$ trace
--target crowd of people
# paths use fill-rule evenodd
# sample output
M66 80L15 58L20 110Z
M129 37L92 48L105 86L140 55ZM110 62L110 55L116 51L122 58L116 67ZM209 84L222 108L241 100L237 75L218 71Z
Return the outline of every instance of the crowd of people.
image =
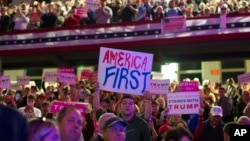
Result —
M61 1L52 2L48 1L37 1L31 0L30 3L21 2L20 4L16 5L9 3L4 3L0 0L0 6L1 10L0 15L0 32L20 30L31 30L45 28L73 27L91 24L100 24L124 22L144 21L159 20L165 17L178 16L184 16L188 18L197 17L206 17L219 15L223 13L231 14L229 13L238 14L249 13L249 0L176 0L100 0L99 7L93 8L88 8L84 1L76 2L72 0L68 0L64 3Z
M101 90L98 82L91 83L87 80L81 80L75 85L71 84L57 83L59 85L46 85L45 81L41 88L34 86L23 86L22 90L6 89L1 89L0 102L0 140L17 141L99 141L188 141L230 141L229 129L230 125L250 125L250 88L248 84L241 85L237 85L233 78L229 78L225 84L207 81L201 84L199 89L201 103L199 113L195 114L169 114L166 94L159 95L147 91L142 95L133 95ZM50 106L53 101L74 102L82 102L87 104L84 116L76 106L65 106L56 113L50 111ZM173 81L169 88L172 95L180 91L178 85L178 81ZM200 81L196 79L192 80L186 79L182 81Z

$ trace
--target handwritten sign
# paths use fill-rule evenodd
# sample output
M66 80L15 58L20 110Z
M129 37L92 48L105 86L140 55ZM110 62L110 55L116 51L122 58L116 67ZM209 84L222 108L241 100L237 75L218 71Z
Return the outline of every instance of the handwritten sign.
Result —
M22 85L28 85L30 81L30 77L28 76L17 76L17 84L24 86Z
M167 100L169 111L168 113L169 115L174 114L197 114L199 113L200 103L200 96L199 92L178 92L176 93L172 93L167 95Z
M179 91L184 92L199 91L199 83L196 81L183 81L179 83Z
M75 74L69 73L58 73L58 78L59 82L65 83L68 84L76 84L76 78Z
M81 73L81 79L88 79L91 72L90 70L82 70Z
M80 110L81 114L84 116L86 112L87 107L87 103L77 102L72 102L56 101L52 101L51 105L50 106L50 112L54 113L58 113L63 107L69 106L73 106Z
M58 80L58 72L45 72L45 74L44 81L49 82L54 82Z
M148 89L150 81L151 71L152 67L153 55L151 54L137 52L115 49L101 47L100 52L98 70L98 80L100 84L100 88L104 90L122 93L124 93L136 95L141 95L145 92L144 91Z
M241 85L248 84L250 81L250 73L247 73L243 74L236 76L238 77L238 81L239 85Z
M0 88L7 89L9 89L11 85L10 80L10 76L0 76Z
M150 92L156 94L168 94L170 93L169 88L170 84L170 80L168 79L164 79L166 80L151 80L150 83Z

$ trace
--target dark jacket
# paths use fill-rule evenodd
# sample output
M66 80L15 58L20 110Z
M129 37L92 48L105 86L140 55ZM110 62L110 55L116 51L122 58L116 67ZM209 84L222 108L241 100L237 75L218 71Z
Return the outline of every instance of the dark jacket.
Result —
M128 125L126 129L126 141L151 141L151 139L150 130L146 121L142 118L135 114L134 114L133 118L131 120L127 121Z
M26 118L18 111L15 109L6 106L0 105L0 141L25 141L27 140L28 130L28 126Z
M208 120L204 121L203 126L203 128L200 136L199 141L224 141L223 134L223 128L225 123L224 122L220 122L218 126L217 124L217 126L213 128L211 125L209 118Z

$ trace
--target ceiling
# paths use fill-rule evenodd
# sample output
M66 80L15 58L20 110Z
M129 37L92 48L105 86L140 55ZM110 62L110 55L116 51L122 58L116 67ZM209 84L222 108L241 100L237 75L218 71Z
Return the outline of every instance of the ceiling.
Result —
M87 47L81 46L82 47L74 46L52 49L43 49L11 51L0 51L2 69L8 70L11 69L40 68L61 67L72 67L80 65L90 65L97 66L98 62L99 50L100 46L123 49L127 50L143 52L150 53L154 54L154 61L153 65L156 66L172 61L182 62L195 61L202 61L232 59L245 59L250 58L250 33L236 33L238 34L220 35L212 35L197 37L189 37L174 39L165 39L140 41L127 43L123 42L112 44L106 44L92 45Z

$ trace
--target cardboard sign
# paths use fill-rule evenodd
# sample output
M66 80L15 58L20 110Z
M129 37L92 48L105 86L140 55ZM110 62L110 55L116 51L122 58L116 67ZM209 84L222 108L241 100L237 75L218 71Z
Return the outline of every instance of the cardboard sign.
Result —
M17 76L17 84L24 86L24 85L28 85L30 81L30 77L28 76Z
M148 89L150 81L152 65L153 58L153 54L144 53L115 49L101 47L100 52L98 70L98 80L100 84L100 88L103 90L122 93L137 95L141 95Z
M11 85L10 80L10 76L0 76L0 88L5 89L9 89Z
M51 105L50 106L50 112L54 113L58 113L63 107L69 106L73 106L80 110L81 114L84 116L86 112L87 107L87 103L77 102L72 102L56 101L52 101Z
M156 94L168 94L170 93L169 89L170 85L170 80L168 79L164 79L166 80L151 80L150 83L150 92Z
M167 106L169 109L168 115L175 114L197 114L199 113L200 103L200 93L198 92L175 92L177 93L172 93L167 95Z
M44 81L49 82L54 82L58 80L58 72L45 72L45 74Z

